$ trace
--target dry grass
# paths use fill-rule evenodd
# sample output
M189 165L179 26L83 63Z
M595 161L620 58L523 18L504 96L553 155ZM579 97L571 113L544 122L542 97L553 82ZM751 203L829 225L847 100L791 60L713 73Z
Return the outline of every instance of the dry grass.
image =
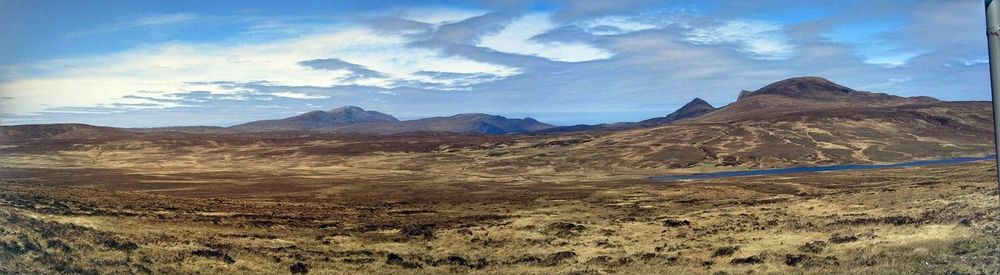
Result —
M777 167L893 162L990 154L994 152L990 104L981 102L934 102L852 93L858 96L805 98L768 94L756 95L697 119L646 128L547 136L416 133L386 136L345 135L311 132L238 133L195 128L196 133L166 132L141 133L79 124L0 126L0 273L161 274L223 273L418 274L466 273L487 274L832 274L1000 274L1000 236L996 166L987 162L942 166L672 182L650 182L648 176Z
M458 188L443 196L427 194L418 200L397 192L363 192L347 183L349 192L203 199L72 186L63 187L6 180L2 186L0 270L6 273L282 273L292 272L389 274L402 272L419 274L462 273L690 273L743 274L747 272L777 274L881 273L896 274L929 273L997 273L1000 269L995 168L990 162L960 165L857 172L826 173L785 177L760 177L694 182L661 183L620 181L574 185L527 183L518 186L524 197L510 196L507 184ZM353 183L367 188L377 183Z
M919 120L891 129L880 121L843 119L831 114L828 118L792 122L691 125L682 124L612 133L551 136L477 136L425 134L374 137L279 133L252 135L120 135L91 139L32 139L6 143L0 150L0 273L220 273L421 274L466 273L507 274L595 273L706 274L952 273L995 274L1000 271L996 165L986 162L959 165L674 182L651 182L646 177L660 174L776 166L869 162L990 153L989 137L974 129L964 135L947 135Z

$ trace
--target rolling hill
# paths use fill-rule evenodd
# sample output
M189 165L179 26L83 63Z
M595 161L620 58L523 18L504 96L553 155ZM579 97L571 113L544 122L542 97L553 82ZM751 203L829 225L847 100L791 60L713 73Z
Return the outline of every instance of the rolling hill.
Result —
M108 127L96 126L85 124L67 123L65 124L36 124L28 125L0 126L0 145L7 141L26 140L68 139L98 139L127 136L133 134L123 129Z
M325 129L346 125L364 123L393 122L398 122L399 120L390 115L375 111L370 111L354 106L344 106L328 111L313 111L284 119L255 121L230 127L230 129L244 131L303 131Z

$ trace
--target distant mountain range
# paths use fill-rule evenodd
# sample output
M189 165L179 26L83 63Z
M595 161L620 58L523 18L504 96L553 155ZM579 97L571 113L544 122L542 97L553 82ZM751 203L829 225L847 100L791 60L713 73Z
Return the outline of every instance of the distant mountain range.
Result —
M226 139L241 142L266 142L273 140L324 138L329 134L362 140L387 139L408 142L445 139L477 142L473 134L499 135L517 133L526 135L508 138L525 142L505 149L510 154L493 160L508 163L528 163L556 170L578 167L639 169L656 167L683 168L705 165L750 167L754 168L887 162L988 154L993 152L993 128L990 102L947 102L928 97L905 97L855 90L818 77L799 77L779 81L754 91L743 91L734 103L717 108L700 99L695 99L671 114L641 121L594 125L554 126L529 118L514 119L484 114L466 114L401 121L389 115L349 106L327 111L316 111L282 119L257 121L230 127L180 127L128 129L75 124L21 125L0 127L0 144L33 144L23 148L0 146L0 150L56 150L79 143L130 140L164 140L188 142L203 139ZM382 142L377 145L365 144L362 150L384 150ZM402 134L383 137L349 136L355 134ZM539 150L553 153L539 155Z
M401 121L390 115L353 106L340 107L329 111L313 111L284 119L256 121L228 127L227 130L246 132L291 131L321 131L341 133L378 134L393 134L411 132L450 132L488 134L492 135L518 133L547 134L587 131L611 131L655 126L700 116L715 111L714 107L700 98L696 98L668 116L649 119L639 122L625 122L609 124L564 126L555 126L540 122L532 118L514 119L501 116L478 113L462 114L446 117L435 117L412 120ZM203 127L191 130L204 130ZM186 131L185 129L172 129Z
M393 134L411 132L446 132L492 134L503 134L529 132L550 128L554 126L540 122L532 118L512 119L501 116L474 113L470 114L462 114L446 117L438 117L401 121L390 115L375 111L366 110L355 106L346 106L327 111L314 111L283 119L255 121L230 127L227 129L246 132L281 131L321 131L341 133L380 134Z
M584 124L569 126L554 127L532 132L532 134L555 134L579 132L600 132L617 131L656 126L670 123L681 120L695 118L706 114L716 110L712 105L699 98L695 99L681 107L680 109L663 117L658 117L645 120L638 122L622 122L606 124L588 125Z
M188 133L225 133L248 132L305 131L316 131L349 134L394 134L416 132L446 132L497 135L516 133L547 134L587 131L609 131L648 127L669 123L679 120L698 117L716 109L703 100L697 98L676 111L663 117L659 117L637 122L626 122L610 124L565 126L556 126L540 122L530 117L521 119L478 113L461 114L445 117L435 117L402 121L391 115L355 106L346 106L327 111L313 111L282 119L254 121L229 127L191 126L129 129L141 132L153 132L172 131Z
M555 126L538 121L532 118L515 119L494 115L475 113L401 121L391 115L354 106L346 106L327 111L313 111L282 119L254 121L229 127L193 126L121 129L101 127L105 129L127 130L133 132L221 133L301 131L314 131L349 134L393 134L415 132L447 132L498 135L515 133L538 134L558 134L578 132L606 132L655 127L675 123L711 123L768 119L790 114L807 115L809 111L859 107L887 107L920 104L934 104L942 101L928 97L904 97L854 90L819 77L797 77L776 82L754 91L742 91L735 102L719 109L697 97L671 114L636 122L625 122L591 125ZM18 135L44 137L82 131L84 124L65 124L57 127L31 126L35 133Z

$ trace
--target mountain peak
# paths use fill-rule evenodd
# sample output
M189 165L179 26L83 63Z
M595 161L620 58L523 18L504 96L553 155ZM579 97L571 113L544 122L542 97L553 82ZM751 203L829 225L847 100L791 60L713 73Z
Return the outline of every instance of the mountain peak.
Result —
M360 107L351 105L346 105L348 106L343 106L335 108L327 112L333 114L340 113L361 112L366 112L366 110Z
M653 118L639 122L642 125L656 125L670 123L679 120L697 117L714 111L716 108L707 102L699 98L695 98L680 108L664 117Z
M497 115L494 115L482 113L460 113L462 114L458 114L451 116L457 118L479 119L506 119L505 117Z
M823 99L832 96L847 95L856 91L821 77L807 76L805 77L796 77L783 80L770 84L752 92L747 91L741 92L739 100L747 97L765 94L770 94L781 95L798 98L804 98Z
M394 122L399 121L394 116L379 112L366 110L360 107L349 105L348 106L344 106L333 109L327 112L332 116L332 120L341 123L357 123L380 122Z
M713 106L707 102L702 99L696 97L692 100L679 109L677 110L680 111L687 109L698 108L703 108L707 106L709 108L714 109L714 106Z

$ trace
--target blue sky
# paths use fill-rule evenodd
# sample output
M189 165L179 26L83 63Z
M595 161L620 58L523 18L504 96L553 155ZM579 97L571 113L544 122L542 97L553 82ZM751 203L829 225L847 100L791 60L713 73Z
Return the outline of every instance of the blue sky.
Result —
M560 125L630 121L665 115L697 96L719 106L733 102L741 89L752 90L785 78L804 75L821 76L853 88L906 96L927 95L948 100L989 100L982 1L641 1L294 1L0 1L0 125L69 122L132 127L188 125L228 125L350 105L381 111L406 119L474 112L533 118Z

